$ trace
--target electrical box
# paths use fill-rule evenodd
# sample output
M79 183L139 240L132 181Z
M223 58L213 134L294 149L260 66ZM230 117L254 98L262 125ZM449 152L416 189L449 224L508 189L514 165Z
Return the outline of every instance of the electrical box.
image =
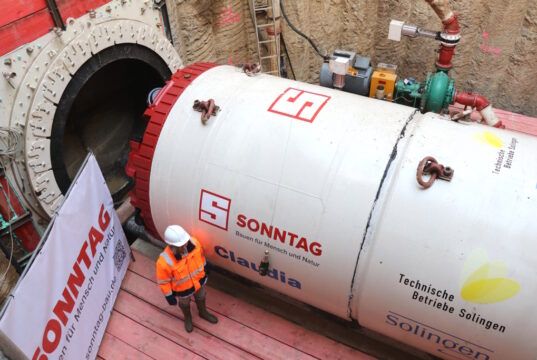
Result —
M386 98L386 100L391 101L393 100L395 89L395 85L397 80L396 69L395 65L381 63L373 74L371 80L371 84L369 93L369 97L375 97L376 91L378 86L381 85L384 87L384 91Z
M340 50L336 50L331 57L336 58L349 58L349 63L345 71L345 78L343 90L344 91L361 95L368 96L370 87L371 78L373 71L371 64L370 58L357 55L353 52L344 51ZM329 62L331 63L323 63L320 74L320 85L331 88L334 88L334 75L337 74L334 61Z
M389 28L388 39L395 41L400 41L404 24L404 21L392 20L390 23Z
M329 68L332 73L339 75L346 75L350 64L351 59L348 57L339 56L341 57L336 57L332 58L329 62Z

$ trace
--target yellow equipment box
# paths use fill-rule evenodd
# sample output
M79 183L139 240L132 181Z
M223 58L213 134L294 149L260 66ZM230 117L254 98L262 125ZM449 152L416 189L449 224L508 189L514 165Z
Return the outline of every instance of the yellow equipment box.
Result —
M384 85L385 99L391 101L393 100L395 85L397 79L397 75L392 71L383 69L379 69L374 72L372 76L371 83L370 92L369 97L375 97L376 92L378 85Z

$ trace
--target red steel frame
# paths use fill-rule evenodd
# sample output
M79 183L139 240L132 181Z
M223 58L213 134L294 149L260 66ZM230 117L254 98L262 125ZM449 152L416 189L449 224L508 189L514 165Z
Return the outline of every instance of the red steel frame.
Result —
M176 72L159 93L153 104L148 108L144 114L149 120L142 142L131 141L131 151L126 169L126 174L135 180L135 187L131 194L131 202L134 207L142 210L140 214L144 220L146 229L155 237L160 238L151 215L150 200L150 172L152 164L154 152L163 126L168 116L174 105L185 89L199 76L206 71L218 65L213 63L197 63Z
M0 55L5 54L44 35L48 32L55 26L52 17L46 4L45 0L1 0L2 4L2 10L0 13ZM77 18L87 13L89 10L97 8L111 1L109 0L57 0L59 10L65 23L68 18Z

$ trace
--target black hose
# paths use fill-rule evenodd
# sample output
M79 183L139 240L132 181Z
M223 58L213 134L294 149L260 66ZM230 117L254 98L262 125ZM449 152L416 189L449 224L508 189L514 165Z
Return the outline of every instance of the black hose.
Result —
M62 17L57 4L56 0L46 0L46 3L51 16L53 19L54 25L59 28L63 30L67 29L66 28Z
M292 65L291 59L289 55L287 47L283 37L283 34L281 34L281 38L282 44L285 50L285 53L287 57L289 64L293 77L294 80L296 80L296 76Z
M323 54L312 40L307 36L295 27L290 21L286 13L284 7L283 2L284 1L280 0L280 8L283 16L288 24L292 30L302 37L307 40L319 56L323 58L323 60L329 60L331 56L327 54Z
M166 36L171 43L173 44L173 39L171 31L171 27L169 19L169 15L166 2L165 0L160 0L162 1L155 1L154 4L155 8L160 11L160 12L162 16L162 20L164 27Z

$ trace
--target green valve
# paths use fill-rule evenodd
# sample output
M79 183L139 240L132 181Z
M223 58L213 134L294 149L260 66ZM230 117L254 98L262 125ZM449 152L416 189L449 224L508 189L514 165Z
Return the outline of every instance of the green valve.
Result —
M453 100L455 91L453 78L450 79L445 72L440 71L433 74L429 73L425 85L424 92L420 108L421 108L422 112L431 112L440 113L442 109L447 109Z
M422 84L413 80L413 79L409 81L408 79L404 81L400 80L396 83L395 90L395 96L394 101L397 103L418 108L419 108L421 101L422 94L421 93L422 88Z
M394 101L401 104L418 108L423 112L431 112L440 113L443 109L447 109L454 99L455 93L454 79L449 77L445 72L440 71L433 74L429 73L424 83L416 82L412 78L404 81L400 80L396 83L395 90L395 96Z

